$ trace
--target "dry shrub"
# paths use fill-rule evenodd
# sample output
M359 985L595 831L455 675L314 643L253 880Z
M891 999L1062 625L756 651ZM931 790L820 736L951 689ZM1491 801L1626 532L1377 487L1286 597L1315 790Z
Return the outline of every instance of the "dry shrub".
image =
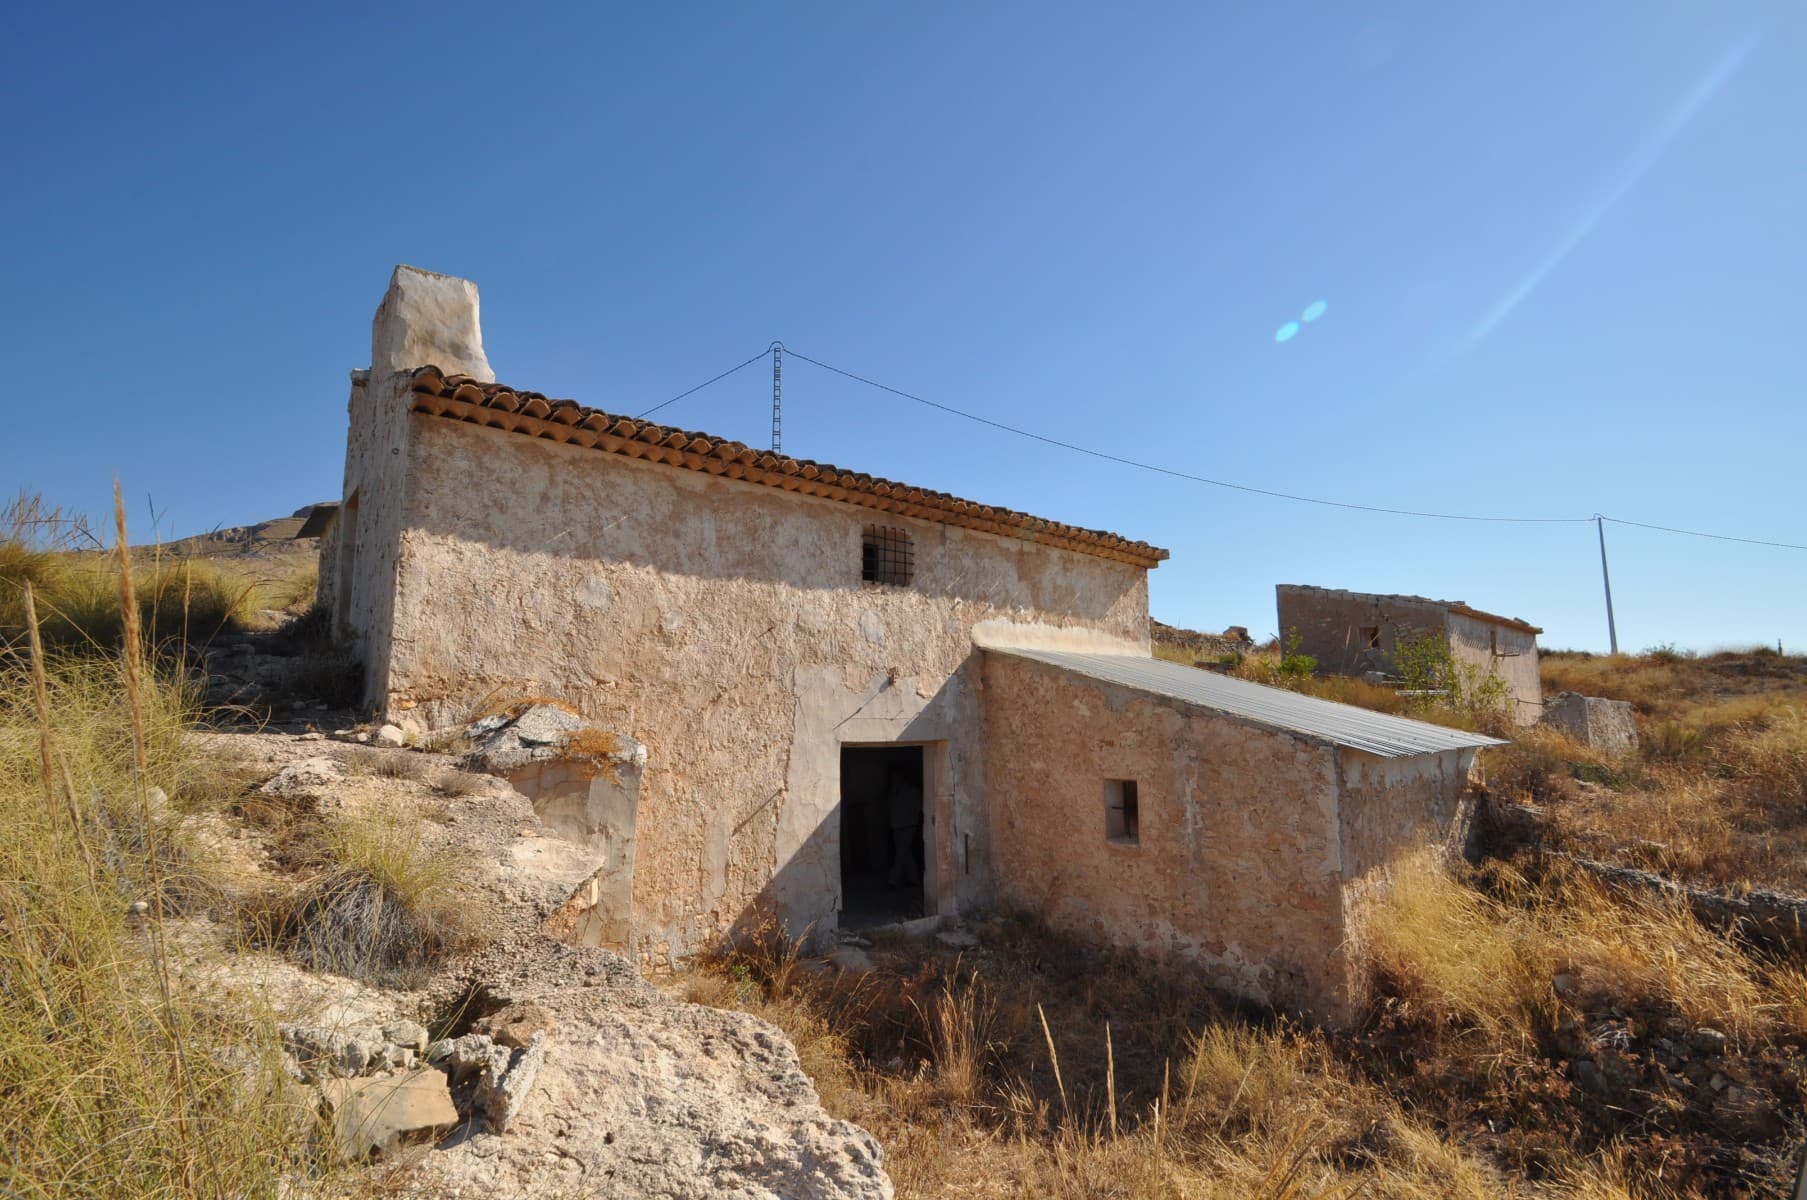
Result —
M316 606L319 580L318 563L315 559L287 578L273 581L266 590L265 598L271 606L298 616L308 613Z
M203 643L220 633L244 628L256 607L256 582L232 575L207 560L183 560L149 565L135 571L136 601L143 640L148 645ZM118 577L112 556L62 555L36 599L44 642L51 647L111 653L120 646L124 631L118 600ZM14 633L23 626L6 597L15 593L0 574L0 633Z
M1509 797L1542 803L1573 797L1572 780L1578 766L1591 768L1597 771L1611 771L1611 764L1598 753L1560 731L1538 726L1514 732L1510 746L1487 750L1485 762L1488 780L1491 786Z
M682 984L692 1000L751 1011L780 1025L792 1037L830 1112L870 1128L886 1148L887 1166L902 1198L937 1195L1291 1197L1365 1196L1415 1198L1498 1195L1487 1168L1459 1146L1336 1063L1323 1034L1238 1017L1175 966L1073 942L1016 919L988 925L976 958L880 936L871 973L842 973L811 964L795 942L768 925L713 957Z
M434 774L437 767L432 759L404 750L391 749L364 753L353 758L353 765L378 777L399 780L424 781Z
M244 912L254 941L274 945L309 968L390 986L413 986L444 956L467 947L471 935L462 915L458 882L464 864L455 854L423 845L419 823L386 817L358 817L323 830L327 866L289 891L257 897Z
M444 770L433 778L432 785L441 794L448 797L466 797L482 793L489 785L490 776L455 770Z
M501 684L494 687L476 702L466 720L471 723L497 716L513 719L529 708L542 705L558 708L573 715L580 715L569 702L561 698L535 692L524 686L513 684Z

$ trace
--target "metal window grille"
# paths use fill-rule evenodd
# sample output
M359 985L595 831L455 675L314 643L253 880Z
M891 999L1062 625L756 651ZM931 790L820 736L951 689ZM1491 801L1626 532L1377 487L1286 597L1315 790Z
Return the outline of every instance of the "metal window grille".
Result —
M871 525L864 529L862 547L862 581L893 586L907 586L912 582L914 568L912 539L907 531L901 528Z

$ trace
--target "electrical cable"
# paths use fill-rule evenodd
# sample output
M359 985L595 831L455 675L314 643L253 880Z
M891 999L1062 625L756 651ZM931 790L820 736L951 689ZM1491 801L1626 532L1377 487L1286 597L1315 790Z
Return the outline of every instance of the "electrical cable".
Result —
M732 375L771 353L770 349L760 352L722 373L636 415L636 419L642 419L723 379Z
M788 355L850 379L959 417L1044 443L1097 458L1168 476L1242 492L1342 509L1435 519L1501 523L1548 524L1557 523L1590 523L1593 517L1525 517L1491 516L1407 510L1337 501L1283 492L1224 481L1135 460L1064 441L980 416L900 390L820 361L787 346Z
M1537 524L1569 524L1592 523L1597 517L1529 517L1484 515L1401 509L1326 499L1225 481L1136 460L1041 434L922 397L819 360L787 346L787 355L862 384L960 418L1055 447L1156 474L1250 494L1346 510L1431 519L1494 523ZM1685 529L1597 514L1599 520L1659 532L1775 548L1807 551L1807 545ZM770 346L728 370L637 415L642 419L723 379L774 353Z
M1807 545L1773 541L1670 527L1608 516L1602 514L1602 519L1611 523L1676 534L1777 548L1807 551Z

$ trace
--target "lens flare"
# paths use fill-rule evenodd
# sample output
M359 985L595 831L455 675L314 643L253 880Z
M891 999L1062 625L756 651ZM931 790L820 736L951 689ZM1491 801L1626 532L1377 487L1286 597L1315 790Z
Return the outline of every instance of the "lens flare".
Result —
M1295 321L1290 321L1279 327L1274 336L1274 340L1278 343L1284 343L1290 340L1300 332L1300 324Z
M1327 301L1320 299L1309 305L1304 311L1301 318L1302 322L1307 323L1315 321L1327 311Z

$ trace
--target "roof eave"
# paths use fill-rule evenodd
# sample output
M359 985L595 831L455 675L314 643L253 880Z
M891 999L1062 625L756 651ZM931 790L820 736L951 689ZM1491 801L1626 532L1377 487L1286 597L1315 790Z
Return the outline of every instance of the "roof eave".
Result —
M414 371L410 382L411 412L479 425L849 503L874 510L1038 543L1150 569L1169 558L1169 551L1103 531L1088 530L806 460L796 460L705 434L645 422L533 393L480 384L427 367Z

